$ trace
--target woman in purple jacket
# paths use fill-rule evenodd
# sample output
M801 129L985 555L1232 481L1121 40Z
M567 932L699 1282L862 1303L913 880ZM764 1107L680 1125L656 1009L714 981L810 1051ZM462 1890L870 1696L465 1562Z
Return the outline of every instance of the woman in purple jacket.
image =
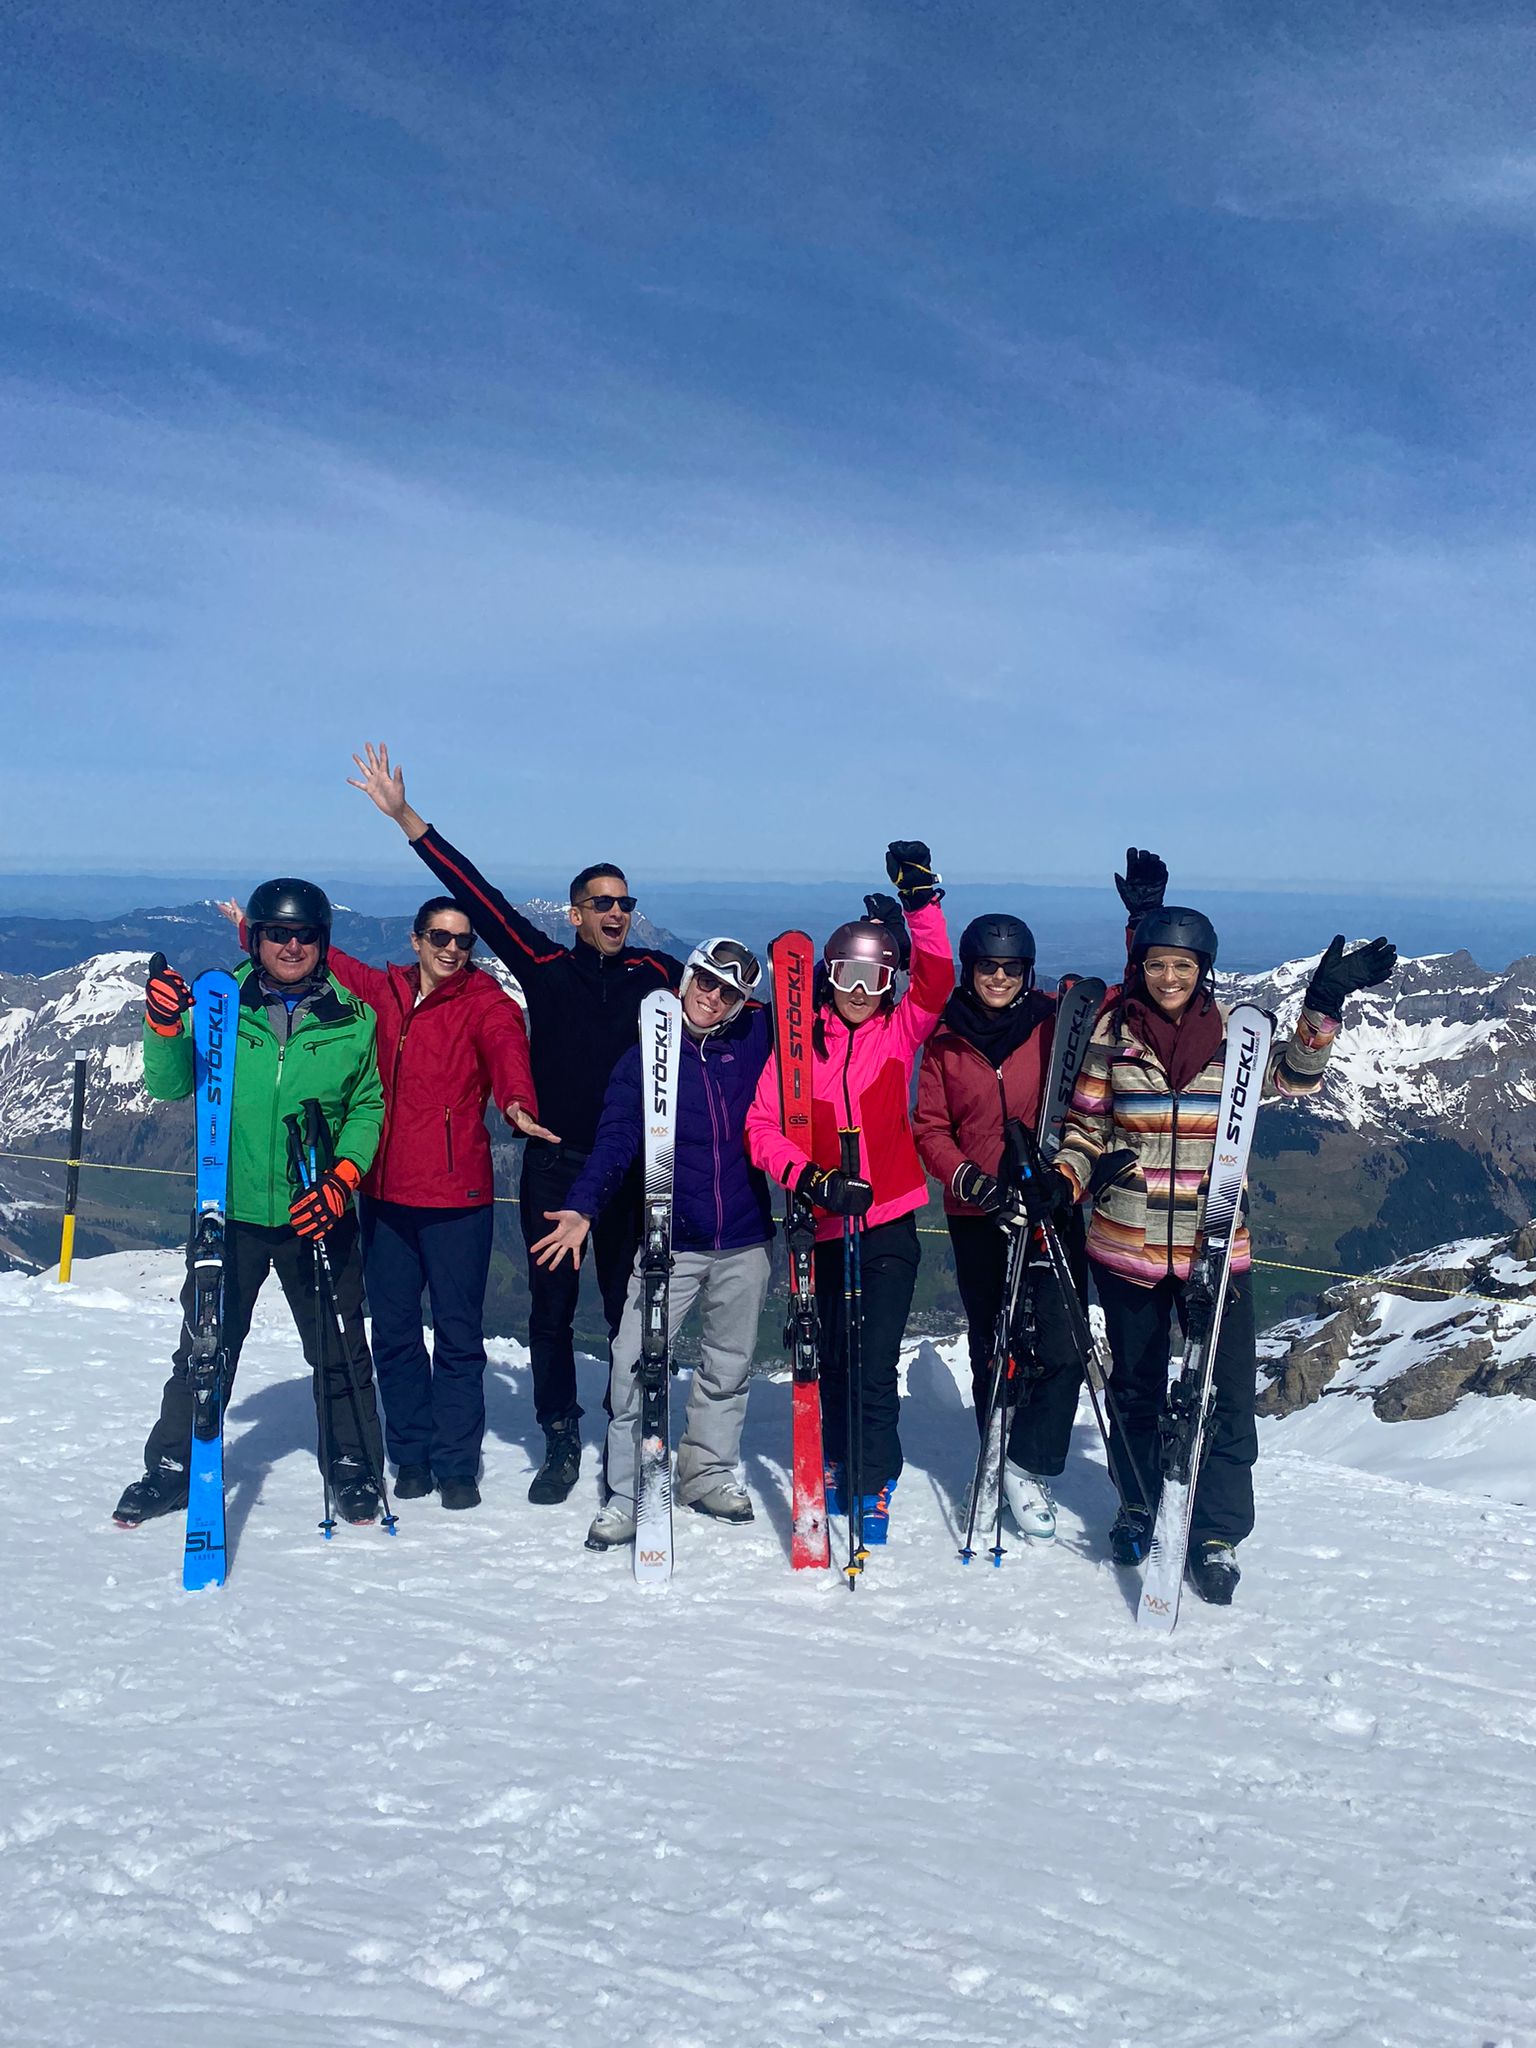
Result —
M762 972L756 956L737 940L716 937L693 950L679 984L684 1024L675 1139L672 1270L668 1303L674 1331L697 1301L701 1318L701 1364L695 1369L675 1468L676 1499L722 1522L751 1522L753 1505L735 1476L754 1346L770 1272L771 1212L765 1177L747 1160L744 1123L771 1046L767 1013L749 997ZM642 1067L638 1043L621 1055L611 1075L592 1151L564 1209L545 1213L555 1227L531 1249L538 1262L553 1267L566 1257L578 1262L594 1219L618 1190L643 1144ZM637 1261L612 1353L606 1466L610 1498L590 1526L587 1547L602 1550L632 1541L640 1408L641 1294Z

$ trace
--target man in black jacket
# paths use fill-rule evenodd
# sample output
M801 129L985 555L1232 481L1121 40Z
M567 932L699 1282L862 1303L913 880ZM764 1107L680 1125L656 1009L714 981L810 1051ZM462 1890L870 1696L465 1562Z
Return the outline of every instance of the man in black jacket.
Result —
M606 1088L617 1058L636 1041L640 1003L656 987L678 987L683 964L672 956L627 944L634 900L622 871L608 863L585 867L571 883L569 916L576 936L570 946L557 943L529 920L406 802L402 768L390 764L387 747L369 744L351 781L403 829L416 852L468 916L477 934L517 978L527 1002L532 1066L542 1124L521 1112L516 1120L526 1139L519 1194L525 1248L547 1235L546 1216L560 1211L592 1148ZM572 1264L552 1272L529 1257L529 1339L537 1418L546 1435L546 1457L528 1492L533 1503L554 1503L567 1497L580 1473L580 1419L572 1332L580 1274ZM592 1233L594 1263L610 1337L616 1335L639 1238L639 1188L637 1180L607 1207Z

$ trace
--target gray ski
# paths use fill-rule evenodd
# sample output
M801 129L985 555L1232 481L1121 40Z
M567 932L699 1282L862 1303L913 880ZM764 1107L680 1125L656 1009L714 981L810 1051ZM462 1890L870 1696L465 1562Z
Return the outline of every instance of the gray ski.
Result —
M1165 1409L1160 1425L1161 1494L1137 1613L1140 1624L1160 1633L1170 1633L1176 1624L1187 1557L1193 1499L1202 1458L1221 1323L1229 1281L1232 1247L1241 1219L1241 1199L1270 1050L1274 1020L1254 1004L1236 1005L1228 1018L1224 1070L1215 1146L1195 1251L1185 1291L1186 1340L1181 1354L1171 1354Z
M682 1025L681 1004L675 995L660 989L645 997L639 1017L644 1106L644 1217L639 1262L643 1346L637 1368L641 1386L640 1435L637 1472L634 1571L638 1583L662 1587L671 1579L673 1558L672 1483L669 1419L670 1338L669 1296L672 1255L673 1168Z

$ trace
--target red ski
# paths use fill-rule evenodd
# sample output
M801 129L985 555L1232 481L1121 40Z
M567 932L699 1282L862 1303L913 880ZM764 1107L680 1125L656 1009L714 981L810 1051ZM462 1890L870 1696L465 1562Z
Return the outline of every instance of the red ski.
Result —
M814 1290L814 1217L810 1203L787 1192L784 1226L789 1266L789 1299L784 1341L792 1360L792 1564L795 1569L830 1567L830 1549L826 1515L817 1313ZM815 955L810 937L794 930L778 937L770 945L782 1130L810 1155L812 1140L812 1080L809 1044Z

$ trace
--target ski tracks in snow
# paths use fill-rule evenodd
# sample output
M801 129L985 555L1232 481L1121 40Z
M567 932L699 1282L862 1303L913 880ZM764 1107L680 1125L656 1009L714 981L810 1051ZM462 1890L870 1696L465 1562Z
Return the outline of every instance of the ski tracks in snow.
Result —
M176 1328L174 1257L121 1255L83 1266L78 1287L0 1275L0 1399L14 1489L0 1532L10 1630L0 1826L0 2039L34 2048L161 2048L219 2040L249 2048L416 2048L521 2040L609 2048L789 2048L910 2041L962 2048L1530 2048L1536 1881L1536 1516L1275 1454L1260 1469L1260 1522L1233 1610L1187 1609L1171 1642L1138 1634L1126 1583L1103 1558L1108 1488L1080 1425L1056 1547L962 1568L950 1528L974 1427L929 1347L918 1355L890 1547L857 1588L787 1568L788 1387L757 1387L745 1447L760 1520L739 1532L679 1513L677 1578L660 1596L637 1591L626 1558L583 1551L593 1479L559 1509L529 1508L526 1380L517 1346L500 1345L481 1511L406 1503L399 1537L349 1529L322 1543L308 1385L276 1291L261 1307L231 1409L228 1452L237 1550L223 1591L183 1594L176 1521L123 1535L107 1519L150 1422Z

